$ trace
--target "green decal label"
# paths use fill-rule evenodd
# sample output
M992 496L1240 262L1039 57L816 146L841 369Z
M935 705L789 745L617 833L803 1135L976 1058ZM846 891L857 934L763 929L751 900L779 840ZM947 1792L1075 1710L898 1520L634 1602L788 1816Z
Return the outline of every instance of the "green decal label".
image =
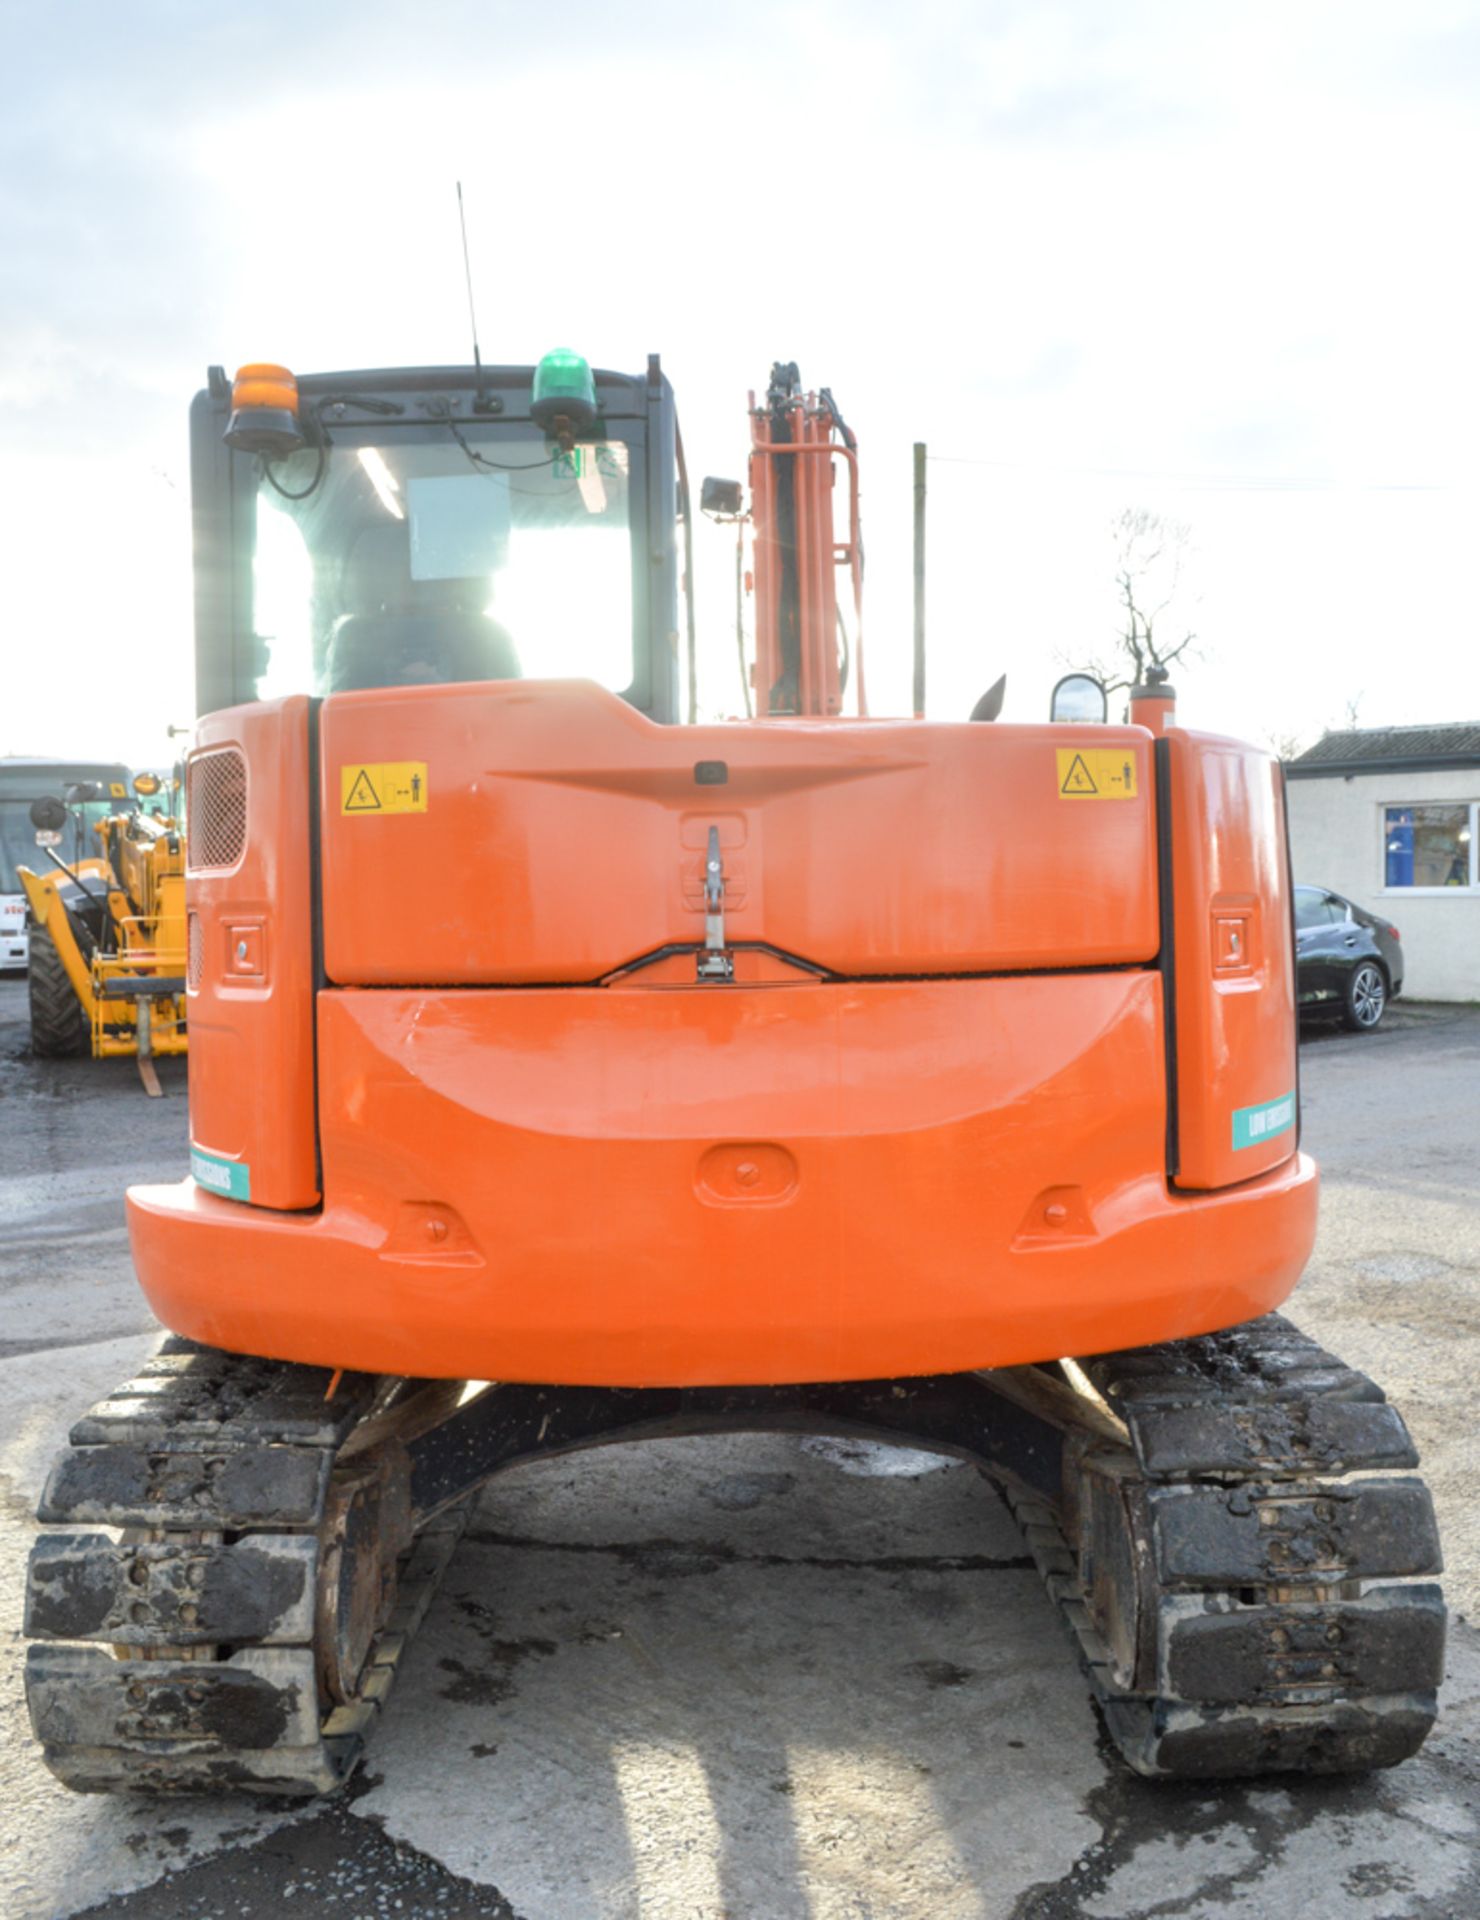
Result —
M250 1197L250 1169L247 1164L234 1162L192 1146L190 1154L190 1172L196 1182L211 1192L240 1201L248 1201Z
M1259 1144L1292 1128L1296 1118L1296 1101L1293 1091L1272 1101L1236 1110L1233 1115L1233 1149L1238 1150Z

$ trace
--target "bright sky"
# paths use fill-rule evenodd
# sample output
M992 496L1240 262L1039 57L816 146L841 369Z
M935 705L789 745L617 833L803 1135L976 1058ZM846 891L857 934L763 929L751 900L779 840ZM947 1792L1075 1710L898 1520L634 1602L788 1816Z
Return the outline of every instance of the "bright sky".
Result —
M676 385L692 472L744 475L746 395L781 357L833 392L863 442L870 685L876 710L905 710L910 676L911 441L930 445L930 710L954 718L1005 668L1008 720L1041 718L1061 664L1101 650L1113 627L1113 516L1142 505L1191 525L1183 607L1207 652L1177 676L1187 724L1312 738L1358 698L1361 724L1480 717L1473 568L1480 500L1480 306L1473 203L1480 174L1480 8L1437 0L1247 0L1219 7L1164 0L746 5L436 0L207 9L179 0L37 6L5 0L6 110L0 122L0 553L0 751L167 758L166 724L191 719L187 408L208 363L277 358L300 370L458 362L470 357L453 182L464 181L484 359L517 363L565 343L599 364L636 371L656 348ZM705 706L739 710L727 598L729 536L700 528Z

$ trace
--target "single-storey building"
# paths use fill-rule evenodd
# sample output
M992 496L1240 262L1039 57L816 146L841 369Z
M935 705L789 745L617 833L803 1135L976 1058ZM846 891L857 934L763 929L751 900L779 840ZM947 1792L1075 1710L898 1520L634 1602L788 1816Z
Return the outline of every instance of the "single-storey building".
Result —
M1406 972L1404 995L1435 1000L1480 1000L1480 819L1480 722L1332 731L1285 766L1294 871L1298 883L1325 886L1392 920L1401 934Z

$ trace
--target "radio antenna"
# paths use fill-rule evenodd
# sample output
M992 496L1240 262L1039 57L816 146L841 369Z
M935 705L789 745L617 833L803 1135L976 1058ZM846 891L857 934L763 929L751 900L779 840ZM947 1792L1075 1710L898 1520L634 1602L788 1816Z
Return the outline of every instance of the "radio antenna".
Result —
M468 241L467 236L462 185L460 178L456 183L456 189L470 318L476 382L474 409L480 411L495 411L484 391L483 372L479 347Z

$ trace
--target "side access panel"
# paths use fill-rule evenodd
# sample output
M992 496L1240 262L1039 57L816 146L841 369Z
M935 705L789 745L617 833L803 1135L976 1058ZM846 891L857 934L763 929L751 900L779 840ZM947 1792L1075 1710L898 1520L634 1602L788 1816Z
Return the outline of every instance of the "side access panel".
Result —
M315 1075L311 877L310 701L299 696L210 714L199 722L187 769L187 1002L191 1044L189 1091L193 1176L208 1191L276 1210L310 1207L319 1199L314 1112Z
M1287 1161L1298 1149L1294 956L1282 781L1278 764L1264 751L1234 740L1171 728L1165 737L1171 858L1176 1110L1174 1185L1185 1190L1211 1190L1247 1181Z

